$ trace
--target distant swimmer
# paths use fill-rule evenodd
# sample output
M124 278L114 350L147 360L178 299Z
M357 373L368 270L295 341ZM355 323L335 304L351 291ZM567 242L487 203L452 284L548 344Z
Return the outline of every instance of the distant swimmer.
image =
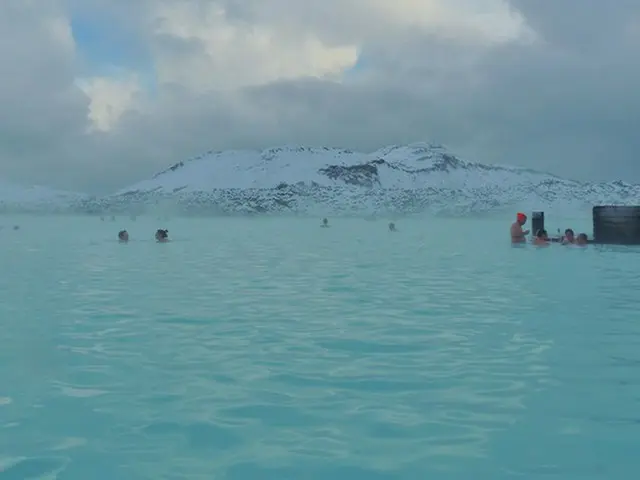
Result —
M168 230L164 229L158 229L155 235L156 241L160 243L164 243L169 242L168 234Z
M389 231L394 232L396 232L397 231L395 225L396 224L392 222L390 223L389 223L388 227Z
M321 228L329 228L328 221L328 219L327 218L323 218Z
M583 246L587 246L588 244L588 238L586 234L584 233L580 233L577 237L576 241L576 245Z
M547 231L543 229L539 229L536 233L535 237L533 241L534 245L541 246L546 246L550 245L550 240L548 236Z
M129 240L129 235L127 231L125 230L121 230L118 234L118 238L120 243L127 243Z
M564 245L575 244L576 240L574 232L571 228L567 228L569 229L566 229L563 237L561 243Z
M527 217L524 213L517 213L517 217L516 221L512 224L510 229L511 239L512 243L526 243L526 235L530 234L529 230L523 230L522 226L526 225Z

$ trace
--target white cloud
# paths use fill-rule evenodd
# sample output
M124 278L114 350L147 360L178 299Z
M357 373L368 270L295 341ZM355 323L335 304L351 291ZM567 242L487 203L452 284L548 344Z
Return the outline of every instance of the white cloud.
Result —
M380 21L393 23L402 28L416 27L452 41L462 41L476 45L480 43L491 45L516 41L532 41L535 33L528 28L522 16L510 9L508 3L502 0L458 1L454 0L446 2L438 0L427 0L418 2L413 0L399 0L392 2L381 0L357 0L362 12L372 7Z
M292 36L273 27L230 21L223 7L214 3L204 6L185 2L161 5L156 12L157 26L154 33L161 37L168 36L177 41L192 42L194 48L190 51L168 49L166 43L156 42L154 51L159 82L177 83L199 92L217 88L226 89L263 84L278 80L312 76L338 75L355 64L357 60L357 47L352 45L336 46L326 46L310 32L303 36Z
M141 93L140 83L136 75L130 75L124 78L94 77L77 79L77 84L87 96L89 100L88 117L91 123L88 131L100 131L105 132L111 130L124 113L136 107L136 96Z
M43 21L45 28L49 32L51 39L55 45L59 45L64 50L71 54L73 54L75 50L75 42L73 36L72 29L68 19L61 15L57 15L47 18L46 16Z

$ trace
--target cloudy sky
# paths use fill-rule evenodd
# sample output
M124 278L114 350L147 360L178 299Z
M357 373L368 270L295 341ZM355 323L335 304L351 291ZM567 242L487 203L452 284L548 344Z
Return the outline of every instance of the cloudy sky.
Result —
M1 0L0 11L0 178L8 181L103 193L142 179L175 162L211 149L262 148L288 143L339 146L369 151L388 144L427 140L445 144L465 159L538 168L579 179L640 181L640 60L640 1L630 0L231 0Z

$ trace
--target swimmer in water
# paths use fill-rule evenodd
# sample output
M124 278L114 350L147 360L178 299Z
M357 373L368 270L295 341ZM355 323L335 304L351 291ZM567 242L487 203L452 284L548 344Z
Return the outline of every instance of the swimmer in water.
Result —
M169 242L168 234L168 230L164 229L158 229L156 232L155 237L157 242L160 243L164 243Z
M321 228L327 228L329 227L328 223L328 219L327 218L323 218Z
M576 245L583 246L587 246L588 242L588 238L586 234L584 233L580 233L577 237L576 241Z
M118 233L118 238L120 243L127 243L129 240L129 235L127 231L125 230L123 230Z
M392 222L390 223L389 223L388 227L389 231L394 232L396 232L397 231L395 225L396 224Z
M526 243L526 236L531 232L528 230L523 230L522 226L526 225L527 217L524 213L518 213L516 221L512 224L510 229L511 239L512 243Z
M572 229L568 228L569 229L566 229L563 237L561 243L564 245L574 244L576 241L574 232Z
M550 242L547 232L543 229L539 229L536 233L535 237L533 241L534 245L541 246L547 246L551 243Z

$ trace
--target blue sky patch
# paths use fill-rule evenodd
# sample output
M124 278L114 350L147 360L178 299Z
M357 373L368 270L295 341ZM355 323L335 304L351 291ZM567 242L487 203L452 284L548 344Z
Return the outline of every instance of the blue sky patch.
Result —
M132 29L128 29L117 21L97 12L91 13L77 13L72 16L71 21L72 32L81 58L81 75L117 75L118 71L128 70L141 71L152 71L152 65L149 52L139 35Z

